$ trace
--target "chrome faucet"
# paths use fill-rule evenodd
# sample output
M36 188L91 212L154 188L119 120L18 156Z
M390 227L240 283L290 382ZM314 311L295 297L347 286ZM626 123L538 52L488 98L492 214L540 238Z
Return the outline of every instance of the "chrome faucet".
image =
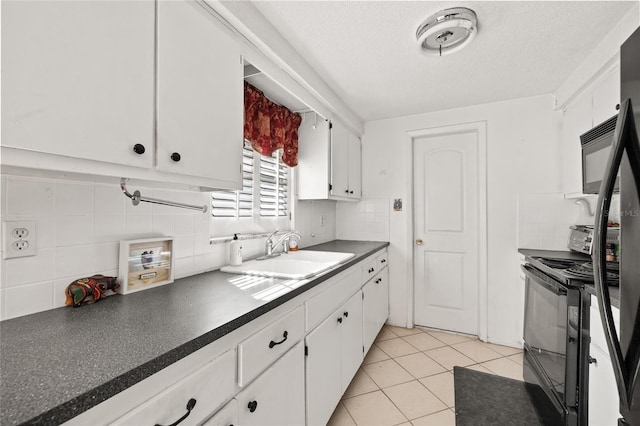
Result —
M276 234L280 230L277 230L270 234L265 243L266 253L265 258L277 256L281 254L279 253L274 254L273 251L277 249L283 243L283 251L288 253L288 246L282 242L288 241L289 238L293 237L301 238L300 234L294 231L288 231L285 233L275 242L273 240Z

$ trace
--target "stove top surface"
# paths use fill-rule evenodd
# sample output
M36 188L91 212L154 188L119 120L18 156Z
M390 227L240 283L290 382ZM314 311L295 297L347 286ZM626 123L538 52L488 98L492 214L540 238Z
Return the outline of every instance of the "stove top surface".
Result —
M577 281L585 283L590 283L594 282L593 273L593 265L591 261L587 260L582 260L557 258L541 257L534 256L530 258L534 266L562 281L569 283L572 281ZM607 262L607 281L609 285L616 285L619 281L619 264L615 262Z

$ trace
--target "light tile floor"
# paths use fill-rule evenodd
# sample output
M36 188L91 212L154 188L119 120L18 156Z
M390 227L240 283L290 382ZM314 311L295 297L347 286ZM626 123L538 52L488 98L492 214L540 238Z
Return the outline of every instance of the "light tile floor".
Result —
M522 350L514 348L481 342L475 337L422 328L407 329L391 326L384 326L329 421L329 426L391 426L395 425L432 426L455 426L455 406L453 366L460 366L522 381Z

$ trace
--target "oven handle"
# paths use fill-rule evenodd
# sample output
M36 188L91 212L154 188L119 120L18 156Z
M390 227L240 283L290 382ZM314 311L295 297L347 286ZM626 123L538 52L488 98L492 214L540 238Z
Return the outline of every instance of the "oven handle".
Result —
M530 271L537 270L533 267L525 264L526 265L521 265L521 268L527 277L531 279L548 290L558 295L567 295L567 290L561 284L550 278L548 278L548 282Z
M618 170L625 150L630 163L637 192L640 192L640 145L634 121L633 111L630 99L626 99L621 105L614 133L613 144L607 163L605 175L602 181L598 197L594 231L594 239L592 249L592 259L594 267L594 280L601 318L617 385L622 408L629 410L633 399L636 381L640 372L639 353L637 348L630 348L626 358L623 356L618 333L613 320L609 290L607 283L605 249L609 211ZM636 327L632 336L632 341L638 341L640 331Z

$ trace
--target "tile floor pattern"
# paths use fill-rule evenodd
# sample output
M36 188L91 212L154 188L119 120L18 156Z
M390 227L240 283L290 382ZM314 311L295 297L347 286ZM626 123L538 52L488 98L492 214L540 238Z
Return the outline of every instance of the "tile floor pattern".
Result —
M422 328L408 329L385 325L381 331L329 421L329 426L450 426L455 426L455 407L453 366L461 366L522 381L523 350L481 342L475 337Z

